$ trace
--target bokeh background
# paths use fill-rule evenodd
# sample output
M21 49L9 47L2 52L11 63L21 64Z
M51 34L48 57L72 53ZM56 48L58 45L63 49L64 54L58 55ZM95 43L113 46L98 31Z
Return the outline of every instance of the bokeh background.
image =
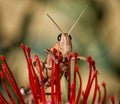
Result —
M76 51L79 55L84 56L92 56L96 63L97 68L100 74L99 76L99 84L104 80L107 84L107 88L108 102L110 96L114 94L116 98L116 103L120 97L120 41L120 0L0 0L0 54L5 55L8 63L11 68L19 86L26 86L28 83L26 62L22 51L19 44L23 43L31 47L32 53L33 54L37 53L40 57L43 62L46 55L43 50L43 49L47 48L51 48L53 44L57 41L57 37L60 32L56 27L46 15L47 13L51 15L64 32L68 32L71 27L76 19L79 15L87 3L88 7L71 33L72 37L73 48L73 52ZM88 75L88 68L87 63L83 64L83 62L79 64L83 82L83 86L85 87L87 81ZM4 92L0 83L0 91ZM64 84L63 86L63 90L66 90ZM63 94L65 98L66 95ZM1 71L1 65L0 68Z

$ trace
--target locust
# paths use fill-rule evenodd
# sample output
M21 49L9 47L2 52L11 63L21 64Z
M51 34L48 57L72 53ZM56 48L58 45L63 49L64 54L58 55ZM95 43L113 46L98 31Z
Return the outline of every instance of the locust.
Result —
M44 84L45 88L47 88L51 86L51 81L50 83L51 79L52 63L52 62L51 58L52 59L57 63L58 60L57 59L54 55L53 50L54 49L56 49L57 52L61 52L62 54L61 60L60 63L60 77L62 77L64 73L64 75L67 80L67 76L68 62L68 56L71 52L72 54L72 38L70 34L79 20L82 15L85 11L87 7L87 4L86 6L82 11L74 23L70 29L68 33L64 33L63 31L54 20L49 14L47 14L48 18L52 21L59 30L61 33L57 36L57 40L55 44L49 49L44 49L45 53L47 53L47 54L46 58L44 62L41 62L42 70L43 68L42 72L44 79ZM36 62L33 62L34 67L36 67L36 72L39 76L39 70L37 70L37 66ZM86 57L80 56L78 56L77 59L80 60L86 60ZM26 95L28 95L27 93L31 91L28 90L27 92L24 88L24 93L25 91ZM73 58L72 58L73 60L75 59Z

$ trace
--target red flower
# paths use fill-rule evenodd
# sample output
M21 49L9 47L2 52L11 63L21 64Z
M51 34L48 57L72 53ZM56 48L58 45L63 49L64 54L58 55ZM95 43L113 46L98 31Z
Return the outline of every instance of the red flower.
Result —
M74 54L70 54L68 57L68 64L67 77L68 91L68 96L66 104L87 104L87 102L89 98L89 94L91 90L91 88L94 84L94 91L92 101L91 103L94 104L97 102L97 104L105 104L106 100L106 93L107 95L106 89L106 85L104 81L102 84L102 85L104 89L104 94L102 98L99 82L98 84L98 70L96 69L95 62L90 56L87 59L87 60L89 67L89 73L87 85L84 91L82 89L82 79L78 68L77 59L78 54L75 52ZM30 48L26 46L23 45L25 44L21 44L21 47L24 53L27 63L28 69L29 81L33 102L36 104L62 104L61 90L60 75L60 63L61 53L59 52L57 56L55 48L54 50L54 55L58 57L58 63L56 63L53 59L52 62L52 68L51 75L52 75L50 83L51 87L51 92L50 97L51 95L51 100L47 101L46 96L45 90L46 90L44 82L44 77L42 73L42 68L40 60L38 56L36 54L35 57L36 63L39 69L39 75L37 75L35 71L35 67L33 66L33 62L30 53ZM3 87L7 94L10 100L10 103L15 104L16 104L15 100L14 99L10 93L6 84L5 77L7 78L16 95L21 103L22 104L26 104L24 96L22 95L18 86L8 65L4 56L2 55L1 54L1 59L3 63L2 62L2 67L3 71L0 71L0 75ZM9 104L9 103L2 94L0 91L0 104ZM71 80L71 70L72 70L70 66L71 66L71 60L74 56L74 69L73 80ZM79 88L77 93L76 91L76 79L77 75L79 79ZM113 95L110 99L111 103L114 104L115 104L115 99ZM95 82L95 84L92 83ZM80 100L81 97L81 102Z

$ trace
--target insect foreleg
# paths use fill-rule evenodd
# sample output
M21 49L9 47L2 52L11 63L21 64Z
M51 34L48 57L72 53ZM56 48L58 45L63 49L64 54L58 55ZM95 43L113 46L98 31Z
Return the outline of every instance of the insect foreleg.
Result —
M55 56L52 51L48 49L44 49L45 52L50 55L53 60L54 60L57 65L58 61L58 60Z

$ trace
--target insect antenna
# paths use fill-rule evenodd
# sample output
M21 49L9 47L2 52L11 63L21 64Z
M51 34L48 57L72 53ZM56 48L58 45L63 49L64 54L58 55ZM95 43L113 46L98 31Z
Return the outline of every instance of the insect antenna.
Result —
M62 34L63 32L62 30L58 25L48 13L47 15L56 26L59 30Z
M68 33L69 35L79 20L80 18L83 14L88 6L87 4L84 9L82 11L79 16L76 20L73 25L70 29Z

